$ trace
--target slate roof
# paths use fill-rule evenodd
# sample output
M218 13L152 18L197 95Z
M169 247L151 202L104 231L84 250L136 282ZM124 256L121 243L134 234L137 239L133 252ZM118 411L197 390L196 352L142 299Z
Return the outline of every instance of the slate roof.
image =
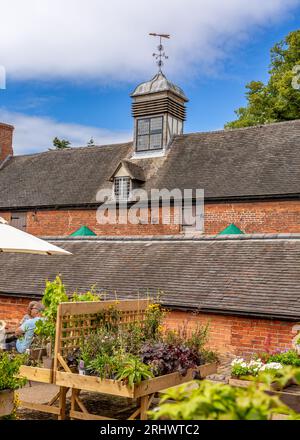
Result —
M201 133L197 133L175 136L165 157L142 159L130 159L133 152L132 143L120 144L97 147L74 148L60 151L50 151L38 154L14 157L7 161L0 171L0 209L16 208L70 206L74 205L81 206L95 203L98 189L111 188L110 178L122 160L128 160L142 169L145 182L140 183L141 188L148 190L152 188L163 189L204 189L206 200L278 197L292 196L300 197L300 120L293 121L248 128Z
M132 237L115 238L111 237L58 238L49 241L71 252L73 256L44 256L13 254L0 254L0 294L41 295L46 279L52 279L60 273L69 293L77 290L82 293L95 284L97 290L114 296L115 292L119 298L134 298L139 293L141 298L147 293L156 294L158 290L164 291L163 302L171 308L196 309L208 312L247 315L294 320L300 320L300 234L258 235L250 235L189 238L185 237L148 237L144 238Z
M48 151L43 153L12 157L0 171L0 208L36 207L74 205L83 205L95 203L98 189L111 186L109 178L123 158L127 156L132 149L132 143L119 144L97 147L87 147Z

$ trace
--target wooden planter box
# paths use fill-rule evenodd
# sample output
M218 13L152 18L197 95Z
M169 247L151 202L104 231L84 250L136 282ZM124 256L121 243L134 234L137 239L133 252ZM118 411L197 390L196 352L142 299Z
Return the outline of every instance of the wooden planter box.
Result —
M59 419L65 419L65 408L66 394L67 390L63 388L60 388L56 395L52 398L50 402L44 404L24 401L19 402L21 407L42 412L57 415ZM29 366L21 365L19 375L25 377L30 381L35 381L40 383L53 384L53 369L41 368ZM57 401L59 402L58 407L54 406Z
M193 380L195 371L197 371L200 379L216 372L216 364L207 364L194 369L190 369L185 376L175 373L170 374L144 381L137 385L130 387L121 381L106 379L102 380L96 376L81 375L71 370L67 361L69 353L74 353L80 346L83 336L87 337L95 332L99 325L98 317L99 313L107 322L113 322L109 312L112 307L117 309L119 313L118 326L127 326L134 322L143 323L149 302L148 300L126 300L122 301L111 301L64 303L59 304L57 313L56 332L54 355L54 372L53 381L62 391L66 395L67 390L72 389L70 418L89 420L93 419L98 420L109 419L100 415L90 414L79 396L81 391L88 391L137 400L138 407L129 418L131 420L139 418L143 420L147 419L147 412L154 397L155 393ZM66 405L65 399L62 398L62 408Z
M34 381L44 383L49 383L49 384L53 383L53 370L49 369L35 367L22 365L20 368L20 376L26 377L29 381Z
M2 390L4 391L0 391L0 417L8 416L9 415L13 412L14 408L14 391L12 390Z
M107 394L129 398L136 398L155 393L162 390L188 382L194 379L194 375L195 371L199 371L200 378L202 379L211 374L216 373L216 364L206 364L194 369L190 369L184 377L177 372L143 381L138 385L134 385L132 388L120 381L109 379L101 379L95 376L81 375L74 373L60 371L56 372L56 378L55 383L60 386Z
M121 381L117 381L110 379L106 379L102 380L98 377L85 375L81 375L70 372L57 371L56 376L55 383L61 387L72 389L72 398L70 416L72 419L98 420L108 419L106 417L90 414L86 409L84 405L79 398L79 394L81 390L106 394L133 399L138 399L140 406L128 419L135 419L138 417L142 419L147 419L147 412L151 403L155 393L185 383L192 381L194 378L194 373L198 372L199 378L203 379L207 376L216 372L217 368L217 363L201 365L196 369L190 369L184 377L177 372L147 380L141 382L140 384L130 387Z
M240 387L247 387L252 384L253 384L253 381L249 380L242 379L230 378L228 384L229 382L229 385ZM275 382L270 385L271 389L275 391L280 391L281 389L279 385ZM292 382L287 383L285 387L283 388L285 388L291 385L294 382L290 381Z

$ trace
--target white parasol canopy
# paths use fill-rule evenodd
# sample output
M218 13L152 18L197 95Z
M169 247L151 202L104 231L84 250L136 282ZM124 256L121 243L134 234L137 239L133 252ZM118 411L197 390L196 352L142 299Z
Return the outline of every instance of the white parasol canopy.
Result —
M71 253L38 238L13 227L7 224L7 223L4 219L0 217L0 253L3 252L31 253L35 254L48 255L71 255Z

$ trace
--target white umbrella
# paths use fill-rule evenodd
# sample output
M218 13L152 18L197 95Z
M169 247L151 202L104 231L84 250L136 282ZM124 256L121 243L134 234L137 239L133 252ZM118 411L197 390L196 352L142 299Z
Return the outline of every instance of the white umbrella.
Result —
M0 253L3 252L31 253L35 254L48 255L71 255L71 253L49 243L36 237L26 233L7 224L7 223L4 219L0 217Z

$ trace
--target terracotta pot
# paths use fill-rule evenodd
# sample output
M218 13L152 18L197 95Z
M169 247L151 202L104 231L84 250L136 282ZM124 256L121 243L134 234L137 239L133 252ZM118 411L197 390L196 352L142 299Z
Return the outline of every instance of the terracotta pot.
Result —
M45 348L36 348L34 349L30 349L30 358L33 360L41 360L42 358L42 356L46 356L47 354L47 352Z
M14 408L14 391L12 390L2 390L4 391L0 391L0 417L7 416L11 414L13 412Z

